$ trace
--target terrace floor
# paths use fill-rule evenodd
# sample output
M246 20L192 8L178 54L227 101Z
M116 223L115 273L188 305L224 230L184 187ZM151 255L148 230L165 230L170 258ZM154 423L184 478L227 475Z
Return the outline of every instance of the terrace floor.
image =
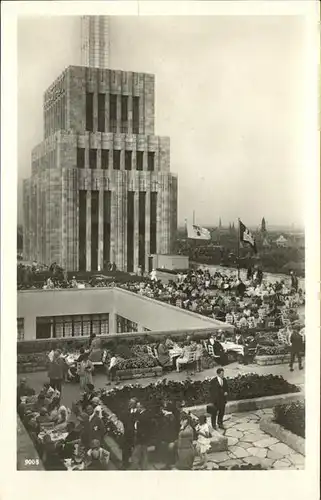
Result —
M296 364L293 372L290 372L288 364L284 364L268 366L259 366L255 364L243 365L236 362L224 367L225 377L234 377L238 375L254 372L261 375L272 374L281 376L289 382L299 386L304 390L305 370L299 371ZM160 377L136 379L122 381L117 385L120 387L130 384L136 383L145 386L149 384L165 378L169 380L183 380L187 378L187 372L183 371L179 373L173 371ZM80 392L79 385L68 383L63 385L62 396L63 403L71 407L72 403L80 398ZM48 381L47 372L33 372L35 373L21 374L17 378L26 377L30 385L38 392L44 383ZM107 381L106 375L98 370L94 377L94 384L96 389L102 388L106 387ZM192 375L192 380L202 380L208 377L212 377L216 375L216 368L212 368ZM112 383L107 387L112 388L116 383Z
M213 470L220 466L227 467L231 467L235 465L259 464L266 469L283 470L297 470L304 469L305 457L277 439L262 431L259 427L260 420L263 416L272 415L274 409L265 409L252 412L231 414L225 416L224 421L225 431L221 431L228 437L228 450L223 452L209 453L208 457L207 470ZM194 463L194 469L198 470L198 460L196 459Z

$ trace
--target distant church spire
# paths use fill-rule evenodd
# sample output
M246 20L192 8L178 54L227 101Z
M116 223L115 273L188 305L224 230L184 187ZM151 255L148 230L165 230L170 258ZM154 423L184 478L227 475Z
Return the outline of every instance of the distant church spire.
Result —
M84 66L100 68L108 68L110 64L110 20L109 16L82 16L81 21L81 64Z

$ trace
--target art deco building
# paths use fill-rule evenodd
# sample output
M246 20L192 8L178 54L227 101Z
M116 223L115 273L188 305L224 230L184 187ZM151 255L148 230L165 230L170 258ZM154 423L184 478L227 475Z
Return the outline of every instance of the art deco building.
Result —
M55 261L68 270L88 270L93 271L106 268L107 262L114 262L119 270L135 271L140 264L145 270L150 267L149 255L170 253L177 226L177 179L170 171L170 138L154 136L155 80L154 75L81 66L69 66L44 94L44 141L32 150L32 176L24 182L23 198L24 220L24 258L48 264Z

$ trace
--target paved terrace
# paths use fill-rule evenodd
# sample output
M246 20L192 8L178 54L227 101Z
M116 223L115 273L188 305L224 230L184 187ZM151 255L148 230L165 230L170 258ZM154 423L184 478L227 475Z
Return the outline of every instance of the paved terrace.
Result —
M225 416L224 423L226 430L222 431L228 439L228 451L209 453L208 457L207 470L216 469L220 466L231 467L235 465L260 464L265 468L279 470L304 469L305 460L303 456L260 429L259 424L262 417L272 414L273 409L264 409L251 412L229 414ZM304 371L295 370L291 373L287 365L264 366L250 365L245 366L234 363L224 368L227 378L251 372L255 372L262 375L271 373L282 376L291 383L298 385L304 391L304 382L305 376ZM120 387L132 383L138 383L144 386L163 378L174 380L184 380L188 374L184 371L180 373L173 372L161 377L151 379L147 378L131 380L127 380L119 384ZM80 397L80 392L78 384L67 384L63 385L62 399L63 403L71 407L72 403ZM46 371L26 374L29 383L38 392L47 378ZM106 387L106 375L97 372L93 379L96 388ZM195 374L192 378L197 380L215 376L216 369L214 368ZM164 467L164 463L155 463L150 466L150 470L159 470ZM199 459L195 458L194 469L199 469ZM114 387L114 383L107 387Z

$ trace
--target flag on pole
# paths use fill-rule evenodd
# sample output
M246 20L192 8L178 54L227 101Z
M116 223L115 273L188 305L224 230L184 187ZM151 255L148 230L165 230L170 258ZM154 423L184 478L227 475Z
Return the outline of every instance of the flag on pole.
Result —
M195 225L187 224L187 234L188 238L193 239L211 240L210 232L209 230L200 226Z
M240 241L244 243L248 243L251 246L255 253L257 253L256 241L253 235L247 227L239 220L240 237Z

